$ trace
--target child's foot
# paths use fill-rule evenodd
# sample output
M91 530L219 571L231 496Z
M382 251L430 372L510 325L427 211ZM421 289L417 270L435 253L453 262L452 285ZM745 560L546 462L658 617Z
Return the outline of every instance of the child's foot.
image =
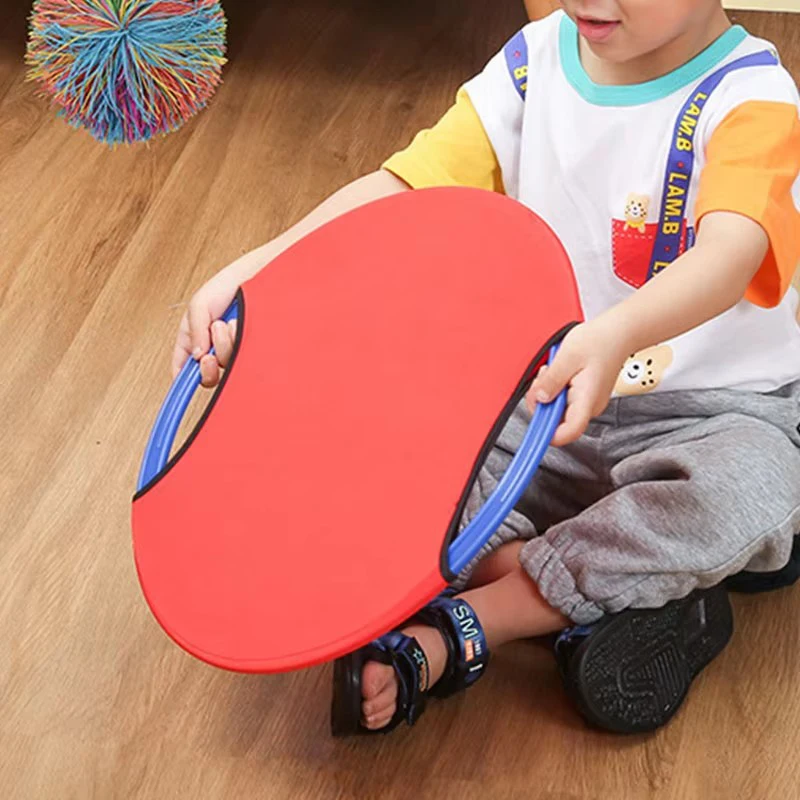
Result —
M397 688L397 674L392 666L375 661L369 661L364 666L361 679L362 698L362 724L370 730L378 730L386 726L392 718L396 710ZM447 661L447 648L440 632L432 627L413 625L401 630L405 635L415 638L423 650L427 658L429 671L427 691L442 677Z
M468 688L482 676L490 658L486 635L474 611L467 601L444 594L435 599L419 612L400 630L391 631L358 650L336 660L333 670L333 694L331 708L331 731L335 735L387 733L403 723L414 725L424 711L428 695L444 698Z

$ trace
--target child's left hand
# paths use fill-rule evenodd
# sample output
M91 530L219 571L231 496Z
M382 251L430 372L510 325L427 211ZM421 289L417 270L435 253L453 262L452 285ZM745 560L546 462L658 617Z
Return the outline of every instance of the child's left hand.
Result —
M550 402L569 384L565 417L555 434L552 445L562 446L578 439L585 431L590 420L605 410L625 360L630 354L630 349L624 338L601 318L574 327L565 338L552 364L541 369L527 396L528 405L532 408L537 403Z

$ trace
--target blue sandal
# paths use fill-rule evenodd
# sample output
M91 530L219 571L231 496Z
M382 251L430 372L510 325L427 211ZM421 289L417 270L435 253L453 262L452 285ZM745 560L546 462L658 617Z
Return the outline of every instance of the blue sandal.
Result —
M403 625L420 624L435 628L442 634L448 653L444 674L434 687L429 687L429 665L424 652L416 640L398 631L392 631L355 652L336 660L333 675L333 696L331 710L331 728L333 735L338 737L356 734L389 733L404 721L413 726L425 710L428 695L442 699L467 688L476 682L484 672L491 656L482 627L473 610L465 600L452 598L447 592L434 600ZM398 683L397 708L389 723L379 730L373 731L362 726L361 708L363 700L361 689L361 673L367 661L377 661L393 667Z

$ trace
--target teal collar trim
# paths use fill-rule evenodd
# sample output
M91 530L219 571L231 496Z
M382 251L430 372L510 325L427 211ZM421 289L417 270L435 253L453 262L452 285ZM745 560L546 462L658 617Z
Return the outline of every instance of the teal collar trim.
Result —
M578 26L565 14L561 21L559 35L559 49L562 69L569 83L589 103L601 106L628 106L641 105L661 99L693 83L724 59L744 41L748 34L741 26L733 26L703 51L679 68L654 80L638 84L615 86L597 84L588 76L580 60Z

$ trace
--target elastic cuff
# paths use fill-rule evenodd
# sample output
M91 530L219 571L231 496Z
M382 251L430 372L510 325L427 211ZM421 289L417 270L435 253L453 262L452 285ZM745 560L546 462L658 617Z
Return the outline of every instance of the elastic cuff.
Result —
M528 542L523 548L520 554L520 563L538 587L540 593L549 605L577 624L582 625L594 623L604 616L605 611L594 602L587 598L579 591L573 576L561 559L560 555L545 537L539 537Z

